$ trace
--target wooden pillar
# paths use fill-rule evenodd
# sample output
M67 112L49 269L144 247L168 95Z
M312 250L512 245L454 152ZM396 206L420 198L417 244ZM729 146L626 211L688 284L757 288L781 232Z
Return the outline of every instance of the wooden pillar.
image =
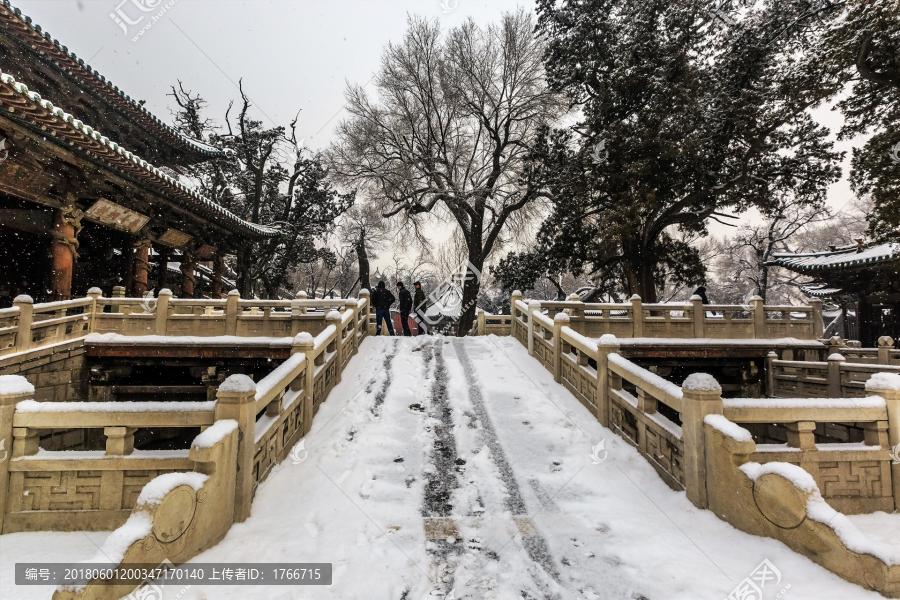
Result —
M151 241L149 238L149 232L143 231L140 238L134 245L134 251L133 266L134 270L132 296L135 297L142 297L146 294L148 289L149 259L149 252L151 245Z
M194 271L194 258L192 254L189 250L185 249L182 252L182 256L180 268L182 274L181 293L181 298L194 298L194 284L195 280Z
M157 284L157 288L161 290L167 288L168 284L168 273L169 249L164 246L158 246L157 253L158 251L157 266L158 271Z
M53 228L51 232L52 240L50 246L50 291L52 300L67 300L71 298L71 289L73 269L74 264L78 257L77 249L79 244L77 237L82 228L80 223L83 213L75 204L74 197L70 194L64 204L54 212Z
M221 252L217 252L213 261L213 276L211 297L215 299L222 298L223 287L224 257Z

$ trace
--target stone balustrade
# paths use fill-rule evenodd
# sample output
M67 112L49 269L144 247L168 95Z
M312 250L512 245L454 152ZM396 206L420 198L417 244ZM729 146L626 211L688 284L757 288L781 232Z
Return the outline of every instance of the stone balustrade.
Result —
M879 373L862 384L866 398L841 397L842 385L828 385L828 369L840 375L842 358L834 357L823 365L802 361L768 360L786 368L816 368L825 390L836 391L817 398L722 398L720 385L710 375L692 374L680 387L620 356L618 338L606 334L595 340L577 331L579 305L566 302L553 318L542 312L545 304L513 298L512 335L605 426L635 446L671 488L683 491L697 507L709 509L741 530L778 539L844 578L891 597L900 597L899 568L874 555L861 553L839 533L852 526L841 513L893 512L900 497L900 465L894 464L891 448L900 448L900 388L900 375L893 375L891 366L855 365L852 372ZM855 443L816 443L817 427L850 421L863 430L863 440ZM740 425L774 424L785 427L788 441L783 444L756 444L751 433ZM832 523L817 516L826 513L843 521ZM897 386L883 383L894 376ZM778 473L794 473L786 479ZM753 467L742 471L741 464Z
M120 295L124 288L118 288L111 298L103 297L99 289L93 287L86 298L34 305L29 296L16 297L13 308L0 310L0 356L27 351L83 337L91 333L114 333L127 336L186 336L291 337L302 331L318 334L324 326L323 315L331 310L358 309L358 299L307 299L302 291L295 300L245 300L233 290L225 299L175 299L169 289L160 290L158 297L126 298Z
M525 301L519 291L513 293L511 301L512 316L519 319L533 307L542 312L546 310L551 319L558 311L569 314L572 329L592 339L608 333L623 338L767 339L790 338L813 340L822 338L824 330L821 301L813 298L808 306L764 305L761 298L751 298L746 306L709 304L705 305L696 297L685 303L666 303L644 304L639 296L634 296L626 303L584 303L576 298L562 301Z

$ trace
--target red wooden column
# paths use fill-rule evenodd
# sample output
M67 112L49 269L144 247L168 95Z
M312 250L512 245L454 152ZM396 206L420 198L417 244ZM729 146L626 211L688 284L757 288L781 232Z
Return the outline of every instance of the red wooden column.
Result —
M194 270L194 258L190 250L184 249L182 252L182 256L180 268L182 274L181 293L181 298L194 298L194 285L195 281Z
M67 300L71 298L71 290L73 269L74 263L78 257L77 249L79 244L77 237L82 228L80 223L83 213L75 204L74 197L70 194L64 204L54 211L54 217L53 228L51 232L52 240L50 247L50 289L52 300Z
M134 270L133 283L133 297L143 297L146 293L148 289L149 261L149 253L151 245L151 241L149 237L149 232L143 230L141 238L134 245L134 251L133 266Z
M213 267L213 277L211 298L222 298L224 263L224 257L221 252L217 252L214 258Z

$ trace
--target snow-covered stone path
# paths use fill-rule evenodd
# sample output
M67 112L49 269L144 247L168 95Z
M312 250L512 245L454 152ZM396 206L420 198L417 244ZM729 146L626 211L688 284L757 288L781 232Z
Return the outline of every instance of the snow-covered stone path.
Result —
M881 598L841 579L775 541L739 533L707 511L696 510L681 493L672 492L631 446L603 427L513 339L490 337L474 338L368 338L317 415L304 444L309 457L295 465L289 458L259 488L249 520L232 528L222 542L192 562L332 562L335 583L328 587L257 587L196 586L171 592L183 600L264 599L420 600L429 598L478 599L539 599L722 600L766 558L781 571L782 581L766 585L764 600L790 587L781 597L790 599ZM12 562L40 556L33 546L58 540L72 549L90 546L91 551L73 556L57 550L53 560L79 560L91 554L95 540L79 533L3 535L0 596L50 598L50 589L25 588L29 596L5 594L11 584ZM605 441L599 462L591 458L592 446Z

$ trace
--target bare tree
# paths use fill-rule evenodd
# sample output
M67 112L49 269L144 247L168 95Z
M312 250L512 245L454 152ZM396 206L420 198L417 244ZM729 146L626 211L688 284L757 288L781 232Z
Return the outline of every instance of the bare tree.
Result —
M750 293L758 294L765 301L770 301L773 291L779 301L786 301L793 295L798 283L802 278L798 275L769 265L775 253L795 251L798 247L803 232L813 231L833 220L830 210L825 205L811 205L794 197L781 201L766 221L755 225L744 225L733 237L722 244L726 249L717 262L718 270L722 276L719 283L721 295L727 296L720 301L734 301Z
M346 93L350 118L337 127L337 141L330 150L336 173L355 186L361 182L383 201L384 216L398 216L417 231L427 217L454 221L465 239L468 261L480 272L492 251L503 244L528 219L530 206L546 195L541 172L529 158L540 129L555 120L560 112L560 100L547 89L542 61L543 44L535 34L533 21L529 13L504 14L500 23L481 28L470 20L443 35L437 23L411 16L403 43L387 45L375 82L378 100L371 100L361 86L350 86ZM460 332L468 331L474 319L479 280L468 277L464 287Z

